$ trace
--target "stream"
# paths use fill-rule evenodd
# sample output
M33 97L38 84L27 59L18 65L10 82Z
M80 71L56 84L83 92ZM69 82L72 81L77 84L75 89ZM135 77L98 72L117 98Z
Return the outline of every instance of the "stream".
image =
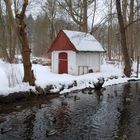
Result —
M42 103L38 105L29 106L19 111L14 111L8 114L4 113L0 114L2 116L6 119L5 121L0 123L0 128L5 128L3 129L8 131L3 134L0 134L0 140L117 140L115 139L124 140L140 140L140 82L128 82L128 83L111 86L105 88L100 91L90 90L85 90L69 93L64 100L63 94L59 97L50 100L46 103ZM48 131L55 130L56 132L53 136L46 136L46 130Z

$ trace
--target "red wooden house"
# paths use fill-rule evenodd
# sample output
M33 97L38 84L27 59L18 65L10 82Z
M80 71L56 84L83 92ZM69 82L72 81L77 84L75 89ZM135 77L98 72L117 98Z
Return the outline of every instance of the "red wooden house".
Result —
M52 72L59 73L59 74L66 73L74 75L78 75L88 73L90 69L91 70L94 72L100 71L100 54L105 51L104 50L99 42L91 35L87 33L82 32L65 30L61 30L53 42L48 51L52 53L51 64L52 62Z

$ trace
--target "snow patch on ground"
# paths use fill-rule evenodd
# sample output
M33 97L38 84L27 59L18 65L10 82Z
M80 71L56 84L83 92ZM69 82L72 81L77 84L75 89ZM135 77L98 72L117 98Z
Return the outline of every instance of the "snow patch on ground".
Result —
M103 77L105 80L104 87L110 85L127 82L130 79L125 77L123 78L122 79L123 73L123 67L118 63L114 64L116 65L111 64L107 64L105 61L101 66L101 72L95 73L91 73L83 75L78 76L74 76L67 74L56 74L51 72L50 67L37 64L33 64L33 68L36 79L36 85L41 87L44 88L48 85L53 85L54 88L50 91L55 92L59 91L63 84L64 86L65 84L64 90L60 92L62 93L69 92L75 90L82 89L88 87L94 87L92 83L95 82L95 84L98 80L98 78ZM7 95L10 93L22 91L29 91L30 89L35 90L35 88L30 86L28 85L30 84L24 83L22 82L23 74L23 65L21 64L10 64L6 63L1 60L0 61L0 95ZM73 86L73 87L68 89L69 84L70 85L75 81L77 82L77 86ZM134 67L135 70L135 64L133 67Z

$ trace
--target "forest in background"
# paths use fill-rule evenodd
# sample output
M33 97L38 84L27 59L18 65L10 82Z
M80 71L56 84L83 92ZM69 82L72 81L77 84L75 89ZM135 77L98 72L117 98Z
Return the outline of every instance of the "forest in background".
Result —
M88 32L94 36L103 46L106 51L104 55L107 60L119 60L117 61L125 60L126 69L129 71L131 61L135 60L140 53L140 38L140 0L103 0L102 5L100 0L44 0L42 4L40 0L33 1L33 0L28 1L26 0L0 0L0 56L5 60L10 63L16 62L15 58L17 54L21 54L22 46L14 29L12 25L11 19L6 6L7 2L12 8L16 23L19 17L18 16L22 8L22 4L26 3L26 6L30 6L28 10L33 10L35 6L40 5L41 9L40 13L35 19L33 14L25 17L25 24L27 35L29 42L29 46L31 49L33 56L47 56L47 50L56 36L59 31L63 29L74 30L79 31ZM131 74L125 74L129 76Z
M106 5L104 9L106 12L104 15L104 17L99 14L102 9L98 7L99 0L87 0L87 3L81 0L61 0L63 1L55 0L46 0L42 6L41 4L42 12L35 18L31 15L27 16L25 22L27 26L27 31L29 39L30 45L32 48L33 55L38 56L42 56L47 49L50 45L60 30L66 29L89 32L93 34L96 38L103 46L107 52L106 54L108 60L115 59L119 60L122 58L120 44L120 34L117 19L117 15L115 7L115 0L104 0L103 4ZM122 0L122 9L126 31L127 41L129 51L131 58L135 59L140 52L139 46L140 42L139 38L140 36L140 0ZM20 45L16 39L11 26L7 13L3 7L2 0L1 0L0 7L0 29L1 27L0 36L0 42L1 56L5 57L9 63L14 56L13 55L19 51ZM17 13L21 7L21 2L18 0L13 0L14 12ZM86 23L88 22L89 14L92 18L90 16L90 24ZM100 21L98 18L98 24L95 20L99 15ZM31 0L29 4L33 4ZM39 0L36 4L40 3Z

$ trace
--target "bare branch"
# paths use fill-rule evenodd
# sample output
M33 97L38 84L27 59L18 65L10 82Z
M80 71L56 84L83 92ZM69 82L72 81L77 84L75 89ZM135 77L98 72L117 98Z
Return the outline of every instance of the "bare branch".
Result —
M129 23L129 24L125 26L125 30L131 25L139 21L140 21L140 19L137 19L133 21Z

